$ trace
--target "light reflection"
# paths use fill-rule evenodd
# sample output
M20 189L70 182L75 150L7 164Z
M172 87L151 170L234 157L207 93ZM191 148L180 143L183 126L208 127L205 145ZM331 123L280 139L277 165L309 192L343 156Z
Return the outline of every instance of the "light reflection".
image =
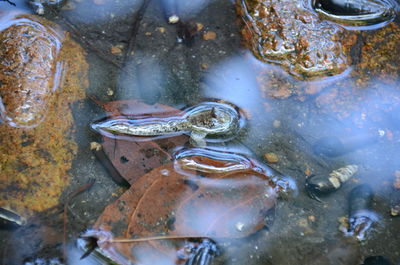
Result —
M122 17L126 15L131 14L138 11L144 0L122 0L118 1L110 0L86 1L73 1L71 0L66 4L70 6L63 9L61 9L61 13L76 22L88 24L95 23L107 23L110 19Z
M204 83L202 87L202 95L207 98L217 98L228 101L248 111L253 113L254 110L262 105L255 74L252 64L244 57L238 57L240 56L230 58L210 68L208 74L205 75L204 79Z
M172 14L176 14L179 18L181 20L189 20L196 16L199 13L204 9L207 8L205 7L214 1L215 0L198 0L194 1L180 0L158 0L161 4L162 5L167 18L170 18Z

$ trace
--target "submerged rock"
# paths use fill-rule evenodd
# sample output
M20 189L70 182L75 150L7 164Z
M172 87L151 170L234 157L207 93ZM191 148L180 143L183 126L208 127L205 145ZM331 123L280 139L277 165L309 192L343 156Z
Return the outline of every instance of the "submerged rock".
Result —
M56 25L35 16L12 13L5 14L0 12L0 78L1 82L0 91L1 100L0 147L0 184L2 188L0 195L0 207L10 210L22 216L28 216L34 211L42 211L57 205L59 197L69 180L68 173L77 150L77 146L70 136L73 128L73 119L69 104L84 97L84 89L87 85L87 65L83 50L78 44L71 40L68 34L57 30Z
M257 58L265 62L278 64L291 74L301 79L307 79L338 74L343 72L348 68L349 64L348 52L342 44L344 37L344 29L337 25L320 19L317 14L315 14L305 8L303 1L281 0L272 1L260 0L239 0L238 11L245 23L242 30L243 40Z
M1 82L0 91L1 102L0 103L0 116L2 121L12 126L22 128L35 127L44 119L51 96L57 89L60 83L61 73L63 65L58 59L60 52L62 36L59 32L33 17L18 17L14 18L6 16L0 26L3 28L0 34L0 78Z

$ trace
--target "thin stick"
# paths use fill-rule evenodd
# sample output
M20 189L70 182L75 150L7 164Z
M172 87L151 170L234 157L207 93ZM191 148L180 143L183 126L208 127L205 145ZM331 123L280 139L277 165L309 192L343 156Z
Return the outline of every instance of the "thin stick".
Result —
M122 67L126 66L127 63L134 48L136 40L136 37L139 29L140 23L142 20L144 16L144 14L151 0L144 0L144 1L141 6L133 23L129 37L128 41L128 45L124 52L123 61Z
M66 253L67 233L67 208L71 199L88 190L94 185L96 179L90 178L88 182L85 184L81 186L67 196L67 199L64 205L63 220L63 258L66 263Z
M4 1L9 3L10 4L14 6L15 6L17 5L13 2L9 0L0 0L0 1Z
M208 238L210 237L194 236L157 236L153 237L148 237L132 239L114 239L108 240L105 242L114 243L129 243L142 242L156 240L175 239L186 239L190 238L195 239L201 239Z

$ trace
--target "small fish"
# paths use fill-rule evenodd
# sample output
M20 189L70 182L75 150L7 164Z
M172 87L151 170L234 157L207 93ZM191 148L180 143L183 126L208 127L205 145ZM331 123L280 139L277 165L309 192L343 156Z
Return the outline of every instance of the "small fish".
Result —
M324 195L328 194L337 190L347 181L354 175L355 175L358 170L358 165L349 165L344 167L343 167L333 171L327 176L321 175L314 175L310 177L306 180L305 188L308 194L311 198L321 202L317 195Z

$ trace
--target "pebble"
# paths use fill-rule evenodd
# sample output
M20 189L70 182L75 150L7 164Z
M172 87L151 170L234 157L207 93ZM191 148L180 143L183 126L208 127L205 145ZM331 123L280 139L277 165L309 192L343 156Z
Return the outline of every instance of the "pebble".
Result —
M108 87L106 92L108 96L113 96L114 95L114 91L111 89L109 88Z
M202 63L201 66L202 69L204 70L209 68L209 65L206 63Z
M207 41L210 40L215 40L217 36L218 35L214 32L212 31L208 31L203 34L203 39Z
M281 127L281 121L278 120L274 120L273 122L273 126L274 128L278 128Z
M164 34L166 31L167 30L163 27L158 27L157 29L160 33Z
M90 145L90 150L94 150L99 151L102 149L102 145L100 143L96 142L91 142Z
M196 25L197 31L201 31L204 27L205 26L201 23L196 23Z
M112 46L111 49L111 53L114 55L121 55L122 53L122 45L114 45L116 46Z
M270 152L271 153L266 153L264 157L265 157L265 160L269 163L277 163L279 160L278 156L274 153Z

